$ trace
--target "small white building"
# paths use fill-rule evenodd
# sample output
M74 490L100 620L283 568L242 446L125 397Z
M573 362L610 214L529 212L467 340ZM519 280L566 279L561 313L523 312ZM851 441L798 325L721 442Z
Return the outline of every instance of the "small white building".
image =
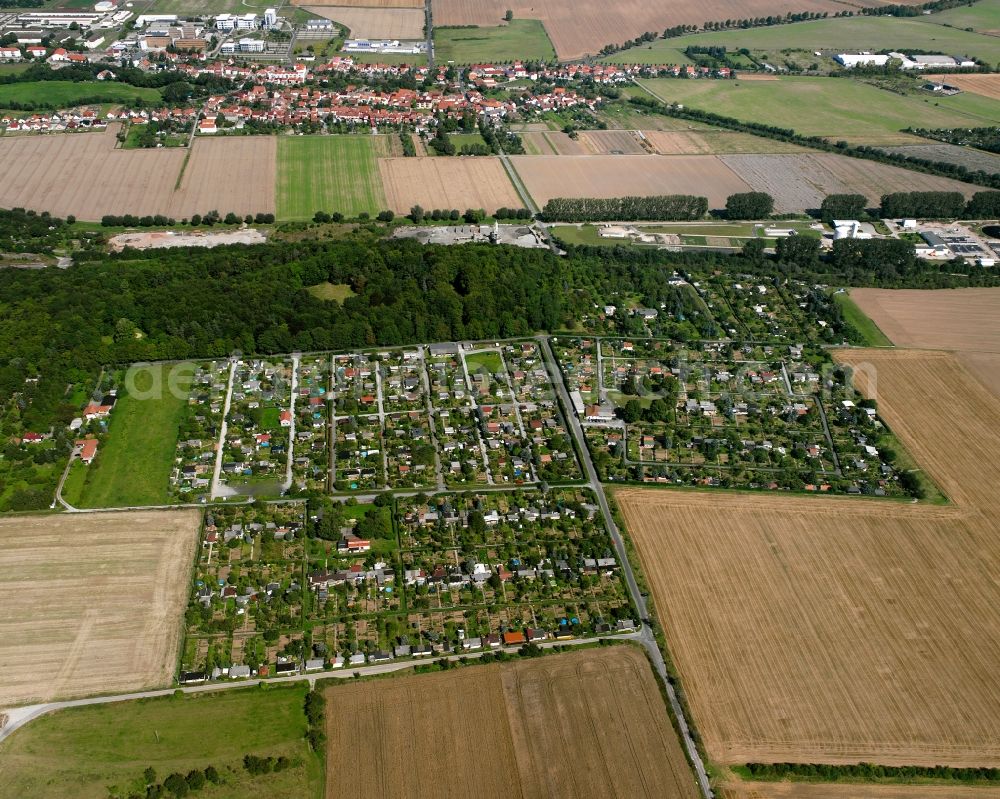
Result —
M239 52L262 53L265 49L265 44L263 40L242 38L239 41Z
M275 8L267 8L264 13L264 27L267 29L271 29L277 27L277 16Z
M846 68L849 69L859 66L885 66L888 62L891 56L882 54L874 54L867 52L851 54L844 53L836 55L832 58Z

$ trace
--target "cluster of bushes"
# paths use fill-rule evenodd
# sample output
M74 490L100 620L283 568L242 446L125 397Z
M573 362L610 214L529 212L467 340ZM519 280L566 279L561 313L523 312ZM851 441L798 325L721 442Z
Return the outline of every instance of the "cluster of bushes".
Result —
M404 157L416 157L416 148L411 136L405 132L400 135L400 140Z
M881 199L880 211L884 218L912 217L917 218L969 218L973 219L996 218L1000 215L1000 191L991 191L977 192L967 203L962 193L958 192L929 191L925 192L900 192L884 195Z
M306 738L313 751L321 752L326 739L325 732L325 699L322 693L316 690L310 690L305 697L304 710L307 719L308 727Z
M497 153L503 152L507 154L524 154L525 152L521 138L502 126L494 126L482 121L478 125L480 134L492 152Z
M243 766L246 771L253 776L258 776L271 773L277 773L286 770L294 765L292 760L285 756L274 757L268 756L264 757L248 754L243 758Z
M660 221L688 221L702 218L708 210L708 198L689 195L662 195L646 197L629 196L610 198L554 198L548 201L542 211L542 217L547 221L583 222L608 220L625 221L655 220Z
M793 778L810 778L826 781L837 781L841 779L870 781L889 780L936 779L960 782L1000 782L1000 769L983 767L911 766L885 766L862 762L855 764L836 765L800 763L749 763L744 768L753 779L778 780Z
M484 209L466 209L464 214L457 209L434 209L428 212L418 205L414 205L407 217L416 224L429 220L436 221L463 221L469 224L476 224L488 217ZM523 218L513 216L517 212L513 209L504 208L497 212L497 218ZM526 209L522 209L526 215L524 218L530 218L531 214ZM501 210L512 215L504 217L499 214Z
M730 195L727 199L725 209L727 218L737 220L750 220L765 219L773 213L774 207L774 200L772 196L763 192L747 192Z
M187 775L176 772L171 774L164 779L162 783L158 782L155 769L148 767L145 771L143 777L146 786L144 793L131 793L128 799L160 799L164 797L173 797L180 798L199 791L208 784L219 785L222 781L221 776L216 768L211 765L202 770L196 769L189 771Z
M511 208L504 207L497 209L493 216L498 219L523 219L525 220L533 218L531 212L526 208Z
M235 225L243 223L248 224L272 224L275 220L274 214L269 213L247 214L243 218L231 211L223 218L218 211L213 210L203 216L195 213L190 219L181 219L179 224L197 226L203 225L210 226L217 224ZM124 215L104 215L101 220L102 227L149 227L174 226L179 223L173 218L158 214L139 217L131 214Z
M1000 154L1000 127L980 127L976 128L952 128L938 129L908 128L903 131L930 139L960 146L968 146L994 153Z

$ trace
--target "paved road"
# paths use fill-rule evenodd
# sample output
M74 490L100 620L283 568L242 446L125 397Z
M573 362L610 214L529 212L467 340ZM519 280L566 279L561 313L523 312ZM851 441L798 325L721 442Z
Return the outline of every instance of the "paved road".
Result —
M352 679L355 675L370 676L407 670L426 662L444 659L455 661L462 659L477 659L487 652L481 651L446 655L422 660L411 660L327 671L295 674L285 677L276 677L265 680L256 679L227 682L219 682L113 695L43 703L4 710L0 714L7 717L7 722L0 730L0 742L33 719L55 711L75 707L98 705L141 699L170 696L179 691L186 694L192 694L250 688L262 683L271 684L302 682L308 681L312 687L317 679ZM569 647L590 644L599 639L643 641L643 632L636 632L615 635L541 642L540 648L551 648L557 646ZM517 653L518 647L503 647L503 651L512 655Z
M691 734L690 729L673 685L669 682L665 663L655 639L647 623L648 617L646 601L638 586L619 530L615 522L597 472L589 453L578 416L573 411L573 407L550 345L549 336L539 336L538 340L542 350L547 369L563 404L570 429L576 441L588 482L596 496L607 528L612 538L632 600L643 621L642 633L639 639L646 649L655 668L664 682L673 713L677 720L685 748L694 767L702 794L707 799L714 797L704 765Z

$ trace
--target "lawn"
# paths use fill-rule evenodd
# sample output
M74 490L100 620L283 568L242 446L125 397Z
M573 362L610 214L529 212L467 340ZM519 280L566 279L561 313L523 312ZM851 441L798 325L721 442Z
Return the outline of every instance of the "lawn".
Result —
M503 371L503 363L499 352L492 350L467 355L465 359L469 373L476 373L485 370L491 374L495 374Z
M961 28L1000 29L1000 12L996 3L981 2L970 8L962 8L927 16L902 18L888 17L858 17L821 20L749 29L699 33L657 41L608 56L601 60L612 63L677 63L675 53L691 46L724 46L734 51L742 48L768 52L774 59L782 49L859 52L859 50L912 49L974 56L994 64L1000 61L1000 38L966 31ZM946 27L943 22L956 27Z
M393 65L404 64L410 66L425 66L427 62L426 55L391 53L351 53L350 56L356 63L369 63ZM347 55L341 51L340 55Z
M597 232L598 228L593 225L586 224L581 226L568 225L564 226L552 226L551 231L554 237L568 244L587 246L634 246L632 239L613 239L600 237Z
M840 309L846 321L856 329L863 336L865 346L886 347L892 346L892 342L880 329L873 320L864 313L850 297L847 292L839 292L834 294L834 301Z
M241 799L248 796L275 796L318 797L322 790L322 764L305 743L306 722L303 710L304 687L269 686L266 690L252 688L88 706L63 710L37 719L0 744L0 799L70 796L80 799L105 799L110 795L146 794L142 774L147 767L153 767L160 782L171 773L214 766L224 778L223 786L208 786L196 795L209 799ZM247 753L259 756L287 756L297 764L282 773L253 777L242 768L242 758Z
M318 211L339 212L348 217L355 217L363 211L373 215L387 207L372 138L362 135L339 135L335 136L287 136L279 138L277 174L277 218L282 219L310 219Z
M0 107L7 107L10 103L31 104L39 108L64 108L81 104L112 103L125 103L138 98L157 105L163 101L158 89L135 87L127 84L102 82L32 81L0 85Z
M167 389L169 367L158 365L139 373L134 382L139 398L123 389L112 413L107 440L103 442L79 492L80 506L90 508L164 504L168 502L169 477L173 464L180 420L187 398L190 382L191 368L181 369L175 381L180 389L179 396ZM141 395L150 389L154 378L164 387L157 397L146 399Z
M777 80L755 81L702 81L659 79L643 81L642 85L666 102L675 102L746 121L787 126L802 134L876 144L888 144L913 138L898 132L909 126L935 127L978 126L996 124L1000 117L1000 102L966 93L950 97L935 97L923 92L898 94L849 78L785 77Z
M487 63L505 63L517 60L535 60L556 61L556 53L542 23L537 20L520 20L516 19L505 25L494 27L460 28L434 27L434 44L437 63L454 62L458 64Z
M348 284L334 284L327 281L311 286L306 289L310 294L318 299L326 301L332 301L341 304L348 298L356 295Z

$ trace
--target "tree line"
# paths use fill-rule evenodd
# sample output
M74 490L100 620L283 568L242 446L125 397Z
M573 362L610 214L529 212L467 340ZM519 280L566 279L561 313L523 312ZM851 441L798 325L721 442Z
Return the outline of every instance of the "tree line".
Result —
M859 780L869 782L893 780L933 779L967 783L1000 782L1000 769L987 767L911 766L886 766L862 762L863 763L838 765L805 763L749 763L743 768L751 778L760 780L813 779L818 781Z
M661 221L681 221L696 220L704 217L708 210L708 198L689 195L660 195L645 197L630 196L606 198L554 198L549 200L542 210L542 218L546 221L583 222L609 220L624 221L656 220Z

